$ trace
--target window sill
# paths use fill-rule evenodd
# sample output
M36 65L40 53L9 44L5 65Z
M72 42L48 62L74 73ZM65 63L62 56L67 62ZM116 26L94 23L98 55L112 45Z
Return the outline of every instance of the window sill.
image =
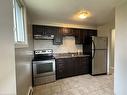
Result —
M15 48L26 48L30 46L26 43L15 43Z

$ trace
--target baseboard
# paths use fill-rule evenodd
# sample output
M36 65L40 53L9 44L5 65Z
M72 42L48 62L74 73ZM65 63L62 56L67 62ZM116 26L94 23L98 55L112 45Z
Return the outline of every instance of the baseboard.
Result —
M29 86L28 94L26 95L33 95L33 90L32 85L30 88Z

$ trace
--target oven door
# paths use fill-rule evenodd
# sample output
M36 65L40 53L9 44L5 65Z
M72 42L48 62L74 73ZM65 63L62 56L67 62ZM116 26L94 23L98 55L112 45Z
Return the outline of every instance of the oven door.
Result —
M55 74L55 60L54 59L52 60L38 61L33 61L33 76L36 77L40 77L47 76Z

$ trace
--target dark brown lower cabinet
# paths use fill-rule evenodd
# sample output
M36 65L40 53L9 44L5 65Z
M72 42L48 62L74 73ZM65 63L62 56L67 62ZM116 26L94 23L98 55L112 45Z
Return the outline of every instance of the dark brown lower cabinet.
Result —
M73 72L73 68L74 68L72 64L73 62L72 63L73 59L74 58L62 58L60 59L56 59L56 78L59 79L67 77L73 76L74 70Z
M84 74L88 74L89 72L89 62L88 57L76 57L74 58L64 58L56 59L56 79L60 79L73 76Z
M89 73L89 62L88 57L84 57L86 58L75 58L76 71L76 75L87 74Z

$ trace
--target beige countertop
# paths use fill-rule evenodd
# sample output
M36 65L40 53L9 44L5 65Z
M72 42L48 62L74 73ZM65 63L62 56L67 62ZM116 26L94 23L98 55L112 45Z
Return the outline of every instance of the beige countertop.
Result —
M80 57L89 57L90 55L77 54L72 54L74 53L70 54L54 54L55 59L63 58L67 58Z

